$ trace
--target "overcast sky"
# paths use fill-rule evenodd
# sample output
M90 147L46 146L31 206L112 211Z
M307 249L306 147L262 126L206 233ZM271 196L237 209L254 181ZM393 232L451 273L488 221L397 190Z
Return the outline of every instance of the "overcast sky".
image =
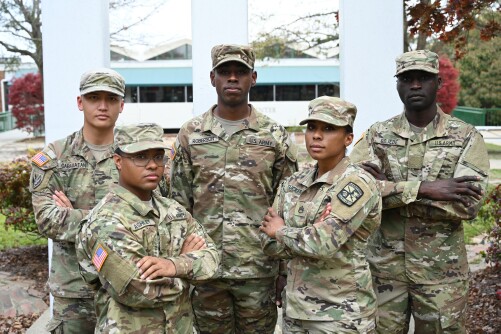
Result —
M138 2L142 5L131 10L129 8L119 9L110 12L110 32L116 31L127 22L134 22L149 13L154 12L148 19L120 35L119 44L141 48L145 48L183 38L191 38L191 0L143 0ZM312 13L327 12L338 9L338 0L248 0L249 8L249 41L253 41L259 32L268 31L277 26L291 22L297 18ZM132 45L124 41L133 41ZM262 18L267 18L264 22Z

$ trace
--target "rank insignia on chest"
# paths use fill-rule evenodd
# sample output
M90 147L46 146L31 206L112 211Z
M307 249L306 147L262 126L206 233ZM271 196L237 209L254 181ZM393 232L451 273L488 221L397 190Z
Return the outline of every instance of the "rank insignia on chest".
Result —
M37 165L37 166L41 167L51 160L52 159L43 152L40 152L36 154L36 155L32 157L31 161Z
M92 260L92 262L96 268L98 272L100 271L108 255L108 254L104 248L100 245L99 244L95 251Z
M349 182L337 195L338 199L345 204L350 207L363 196L364 193L360 187L352 182Z

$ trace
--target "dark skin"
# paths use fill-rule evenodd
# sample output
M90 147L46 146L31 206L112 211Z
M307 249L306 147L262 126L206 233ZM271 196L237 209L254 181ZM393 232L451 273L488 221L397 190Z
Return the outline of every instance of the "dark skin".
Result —
M441 79L438 75L418 70L412 70L400 74L397 78L397 91L405 107L405 115L410 124L420 127L426 127L435 117L437 113L436 98L437 93L441 86ZM421 182L417 197L441 201L460 201L466 208L472 204L468 199L470 196L478 200L482 198L483 192L481 188L471 183L481 180L475 176L462 176L462 177ZM387 180L386 176L378 166L369 162L364 162L361 166L378 180Z
M248 99L250 88L256 84L257 73L240 62L231 61L222 64L210 72L211 83L216 89L218 97L217 106L214 111L215 115L224 119L231 120L240 120L249 116L250 112L250 108Z

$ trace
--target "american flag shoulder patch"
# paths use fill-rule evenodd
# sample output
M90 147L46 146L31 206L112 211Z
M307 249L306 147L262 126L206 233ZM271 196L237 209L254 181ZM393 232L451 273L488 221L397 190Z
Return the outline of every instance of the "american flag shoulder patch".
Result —
M32 157L31 161L37 165L37 166L41 167L51 160L51 158L43 152L40 152L38 153Z
M172 144L170 149L168 153L170 159L173 160L174 160L175 157L177 152L176 147L177 141Z
M93 256L92 261L98 272L100 271L108 255L107 251L99 244L95 251Z

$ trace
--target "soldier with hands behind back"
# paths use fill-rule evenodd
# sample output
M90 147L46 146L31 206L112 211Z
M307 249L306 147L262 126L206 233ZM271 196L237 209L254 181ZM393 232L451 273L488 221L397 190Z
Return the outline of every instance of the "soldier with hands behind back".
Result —
M255 55L251 47L238 45L217 45L212 48L212 69L209 77L217 93L217 104L212 106L206 113L189 121L182 126L171 152L172 163L171 176L171 195L199 220L216 244L221 256L221 262L216 278L205 282L196 284L192 294L192 301L199 333L274 333L277 314L275 302L275 282L278 272L278 262L263 254L260 244L258 227L267 209L272 203L278 186L283 179L297 170L295 146L291 142L289 135L282 126L256 110L249 102L249 90L256 84L257 74L254 70Z

